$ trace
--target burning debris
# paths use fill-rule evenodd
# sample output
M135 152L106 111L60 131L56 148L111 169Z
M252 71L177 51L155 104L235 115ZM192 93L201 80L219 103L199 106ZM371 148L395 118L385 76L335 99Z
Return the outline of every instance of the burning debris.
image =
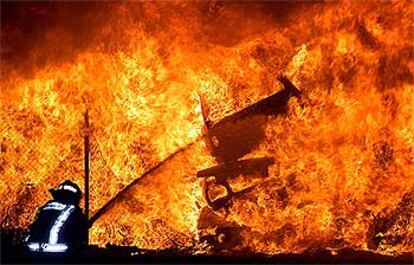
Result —
M71 3L2 3L2 47L0 163L1 229L25 229L33 218L36 209L47 200L47 189L71 178L83 189L84 111L89 113L90 186L91 244L102 246L109 244L158 251L169 249L189 249L195 253L211 253L248 250L256 254L304 253L316 249L338 252L344 249L375 252L394 256L413 251L412 190L414 186L413 55L413 3L407 2L274 3L178 2L138 2L86 4L77 7ZM284 86L278 92L279 82Z
M263 141L264 135L263 128L269 116L273 116L285 113L287 104L290 97L300 95L299 90L285 77L280 77L279 81L283 83L284 89L238 112L224 118L215 124L211 125L206 121L208 131L206 140L210 149L211 154L216 158L216 160L223 163L213 167L199 171L197 177L204 178L203 183L203 196L209 208L216 212L223 209L225 213L228 213L232 201L249 193L254 191L256 187L260 186L271 185L273 180L262 181L247 188L242 188L237 191L233 190L229 183L230 180L241 176L269 177L269 172L268 167L276 161L271 157L263 157L240 160L235 160L242 157L255 148ZM198 227L201 235L206 234L205 236L201 236L201 240L205 239L217 248L227 249L236 247L241 243L240 237L243 227L234 223L225 221L225 219L206 209L202 209L200 214ZM224 187L224 194L215 194L215 199L211 199L211 190L220 187ZM208 232L214 230L214 235ZM226 245L221 243L226 242Z

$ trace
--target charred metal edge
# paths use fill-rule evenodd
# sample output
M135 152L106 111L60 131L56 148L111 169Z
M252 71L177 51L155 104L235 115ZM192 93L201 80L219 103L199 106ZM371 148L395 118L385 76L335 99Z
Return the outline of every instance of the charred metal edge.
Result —
M212 130L226 123L245 119L252 115L260 115L274 116L285 112L288 101L291 97L300 97L301 92L287 77L283 76L279 76L278 79L283 85L283 89L248 106L237 112L225 117L217 122L212 124L210 128Z

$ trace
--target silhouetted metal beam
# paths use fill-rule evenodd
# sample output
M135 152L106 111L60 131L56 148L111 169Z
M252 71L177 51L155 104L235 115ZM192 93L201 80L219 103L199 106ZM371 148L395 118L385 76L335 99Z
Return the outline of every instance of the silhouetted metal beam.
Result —
M85 177L84 181L85 197L85 212L86 220L89 220L89 188L90 166L90 130L89 121L88 110L85 111L84 118L85 127L84 136L84 169ZM86 231L86 244L88 245L89 243L89 225Z

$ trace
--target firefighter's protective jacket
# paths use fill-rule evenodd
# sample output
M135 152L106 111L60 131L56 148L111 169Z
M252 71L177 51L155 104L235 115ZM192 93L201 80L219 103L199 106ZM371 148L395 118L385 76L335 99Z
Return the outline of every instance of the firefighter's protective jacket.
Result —
M30 251L43 252L77 252L82 250L86 244L87 222L85 216L79 206L68 202L53 200L51 200L41 207L38 212L33 223L29 228L29 235L27 239L27 245Z

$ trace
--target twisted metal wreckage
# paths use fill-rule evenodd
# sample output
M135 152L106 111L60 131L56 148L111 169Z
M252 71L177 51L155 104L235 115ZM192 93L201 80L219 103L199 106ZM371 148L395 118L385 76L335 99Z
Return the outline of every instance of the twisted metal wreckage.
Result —
M260 144L264 136L263 129L269 118L286 113L288 100L292 97L299 97L302 92L287 78L281 75L278 79L283 85L283 89L215 123L211 123L207 118L206 111L201 100L203 115L206 131L195 141L178 150L126 186L91 216L89 220L91 226L121 198L128 191L152 172L181 152L201 140L205 140L211 154L219 164L215 166L199 171L196 176L203 179L203 196L208 206L201 211L198 228L203 235L203 230L216 226L221 227L220 233L232 235L226 244L221 244L207 233L203 238L218 247L230 247L237 243L237 234L241 227L232 223L227 223L216 213L224 210L224 215L233 201L252 191L257 187L270 184L274 179L265 180L250 186L234 191L228 181L241 175L253 178L265 178L269 176L268 167L276 162L270 157L260 157L239 160ZM90 134L88 112L85 112L85 123L86 127L84 140L85 146L85 213L89 217L89 138ZM225 188L225 194L215 194L214 190L221 187ZM283 196L282 190L279 196Z

